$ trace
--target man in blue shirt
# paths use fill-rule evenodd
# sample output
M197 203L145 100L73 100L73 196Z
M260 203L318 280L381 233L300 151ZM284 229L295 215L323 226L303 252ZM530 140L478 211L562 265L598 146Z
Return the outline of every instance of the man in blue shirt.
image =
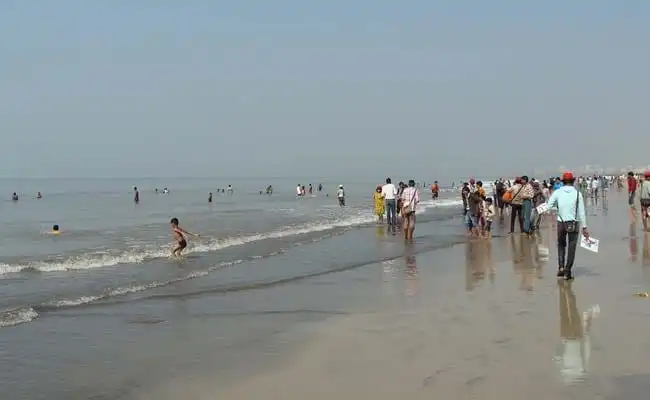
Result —
M572 281L573 277L571 272L574 262L577 245L581 231L586 240L589 238L586 221L584 201L582 194L574 187L575 178L571 172L565 172L562 177L563 186L553 192L547 203L549 209L556 210L558 223L557 228L558 264L558 270L557 277Z

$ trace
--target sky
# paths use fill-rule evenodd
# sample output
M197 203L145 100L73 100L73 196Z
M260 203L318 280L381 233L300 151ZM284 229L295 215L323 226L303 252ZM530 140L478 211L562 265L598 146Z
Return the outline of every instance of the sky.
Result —
M0 3L0 178L229 176L234 177L327 176L457 176L465 174L518 174L522 171L556 171L561 166L597 165L603 167L649 164L650 100L650 1L555 0L539 1L499 0L483 1L291 0L165 0L39 1L7 0Z

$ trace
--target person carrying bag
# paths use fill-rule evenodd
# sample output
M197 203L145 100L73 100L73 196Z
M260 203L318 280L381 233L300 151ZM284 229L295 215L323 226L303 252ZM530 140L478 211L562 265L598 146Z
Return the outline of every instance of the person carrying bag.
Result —
M584 200L580 192L574 186L575 178L571 172L565 172L562 177L564 186L553 192L547 203L548 209L556 210L558 223L557 230L558 262L558 269L557 276L566 280L572 280L573 276L571 271L575 260L575 255L580 234L580 230L586 239L589 239L589 233L587 229Z
M515 220L518 220L520 229L520 232L524 232L524 221L523 217L522 210L523 201L518 197L524 188L524 184L519 177L515 180L516 184L512 187L504 194L503 199L504 202L510 204L511 211L510 220L510 234L514 234ZM518 184L519 188L515 191Z

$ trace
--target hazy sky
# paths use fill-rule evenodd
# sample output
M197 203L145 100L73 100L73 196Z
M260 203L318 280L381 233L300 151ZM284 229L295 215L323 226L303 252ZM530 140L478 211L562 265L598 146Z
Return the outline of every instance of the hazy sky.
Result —
M480 1L292 0L112 0L0 1L0 177L140 176L262 176L423 175L432 176L513 172L588 164L607 166L650 163L650 111L650 1L554 0L541 1L501 0Z

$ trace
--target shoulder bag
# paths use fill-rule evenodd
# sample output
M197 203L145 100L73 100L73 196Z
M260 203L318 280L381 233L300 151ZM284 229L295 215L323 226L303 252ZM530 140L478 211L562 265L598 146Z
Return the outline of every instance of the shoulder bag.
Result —
M563 221L561 217L560 218L560 219L564 225L566 233L574 233L578 232L579 228L578 218L579 196L580 192L576 190L577 192L575 206L575 213L574 220L572 221Z

